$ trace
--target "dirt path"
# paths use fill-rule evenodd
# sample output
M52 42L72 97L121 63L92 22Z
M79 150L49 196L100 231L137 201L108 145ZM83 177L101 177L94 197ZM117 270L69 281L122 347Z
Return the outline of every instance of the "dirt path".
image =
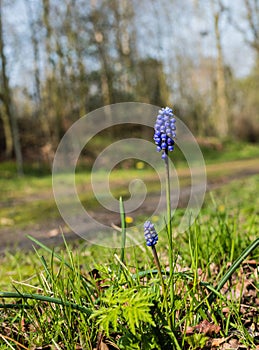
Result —
M25 236L29 234L35 237L49 246L58 245L62 243L62 237L61 232L63 231L67 241L71 241L79 238L75 233L71 232L62 219L63 218L59 218L39 223L21 230L20 228L12 227L7 227L0 230L0 240L1 244L0 249L0 253L3 253L7 248L14 249L30 249L32 246L32 242ZM259 160L251 160L233 161L231 162L218 164L214 164L207 166L207 174L208 178L207 187L207 192L223 186L234 180L245 178L249 178L252 175L259 174ZM119 216L117 213L113 213L103 210L99 210L92 213L93 218L108 225L115 224L119 225ZM141 214L148 214L153 212L153 209L157 204L161 194L153 194L149 195L148 199L141 208ZM190 187L186 187L181 189L178 207L184 207L189 199ZM185 176L185 171L187 175L189 171L184 169L180 171L180 175ZM92 229L87 227L84 229Z

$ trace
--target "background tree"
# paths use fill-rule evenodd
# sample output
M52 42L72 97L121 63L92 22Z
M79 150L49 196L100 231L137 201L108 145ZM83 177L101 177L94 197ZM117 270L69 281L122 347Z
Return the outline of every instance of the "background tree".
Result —
M242 0L241 5L236 12L229 10L229 21L235 30L242 35L244 43L251 49L254 54L254 64L250 73L245 77L240 79L236 79L236 86L235 84L236 95L234 113L234 130L237 137L247 141L254 142L258 141L259 133L259 96L258 98L259 80L259 0Z
M216 75L215 104L212 113L213 122L215 129L220 137L226 137L229 132L229 112L226 89L225 68L223 53L221 41L221 37L220 22L221 18L225 11L224 6L220 0L211 0L211 4L213 16L214 30L215 35L217 56L216 63Z
M11 91L9 84L9 78L7 72L7 62L5 52L5 47L2 18L3 12L2 0L0 0L0 48L1 70L1 74L2 90L0 94L0 98L3 104L4 108L1 112L5 135L6 154L10 155L12 147L14 149L16 160L18 174L21 175L23 174L23 161L21 149L19 131L16 116L12 102Z
M101 106L124 101L140 101L162 106L171 105L196 135L202 138L212 136L220 138L235 137L256 142L259 136L256 126L258 119L258 98L256 94L258 75L258 0L237 0L237 5L223 0L198 1L180 0L143 1L113 0L65 0L43 0L36 2L32 0L14 1L1 0L6 14L2 23L1 92L0 119L1 151L10 157L14 149L19 159L19 146L14 144L15 134L12 130L21 130L20 139L25 160L40 162L46 149L53 155L61 138L72 123L85 114ZM7 105L11 105L11 111L15 110L15 121L11 123ZM244 68L251 53L250 67ZM238 55L234 56L233 46L235 42ZM245 120L246 128L247 132L241 132Z
M252 49L256 51L257 56L259 56L259 0L242 0L239 9L241 13L239 16L239 18L234 15L233 11L229 10L229 20L236 30L242 34L244 40ZM241 21L240 19L241 16Z

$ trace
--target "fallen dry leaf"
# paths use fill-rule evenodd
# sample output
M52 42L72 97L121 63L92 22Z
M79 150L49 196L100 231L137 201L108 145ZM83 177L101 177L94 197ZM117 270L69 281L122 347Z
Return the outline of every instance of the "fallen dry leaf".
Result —
M198 333L202 333L206 335L210 335L219 333L220 329L221 329L219 325L216 325L206 320L203 320L202 322L195 326L191 327L192 326L187 327L186 332L187 335L190 335L194 333L194 332Z
M227 338L218 338L212 339L211 346L213 347L217 347L226 342L230 337L225 337Z

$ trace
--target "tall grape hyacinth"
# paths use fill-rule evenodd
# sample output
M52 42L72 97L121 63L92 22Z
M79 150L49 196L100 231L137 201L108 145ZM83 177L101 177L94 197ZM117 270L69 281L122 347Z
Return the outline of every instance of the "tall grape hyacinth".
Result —
M153 225L150 221L146 221L144 224L144 234L147 246L155 246L158 240L158 235L154 227L154 223Z
M154 128L155 132L154 135L154 139L155 143L157 146L157 150L158 152L162 151L162 159L166 159L169 151L173 151L174 149L174 139L176 136L175 130L176 128L175 124L176 120L173 113L172 109L168 107L167 107L160 109Z

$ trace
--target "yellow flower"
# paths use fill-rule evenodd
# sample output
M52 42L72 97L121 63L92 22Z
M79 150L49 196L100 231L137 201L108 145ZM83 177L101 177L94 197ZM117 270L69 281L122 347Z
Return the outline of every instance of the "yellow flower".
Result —
M218 211L222 213L225 211L225 206L222 204L218 206Z
M152 217L152 221L154 222L158 222L159 220L159 216L156 215Z
M134 223L132 222L135 220L131 217L130 216L126 216L125 218L125 222L128 224Z
M145 164L144 162L140 161L139 160L136 164L136 169L141 170L144 168Z

